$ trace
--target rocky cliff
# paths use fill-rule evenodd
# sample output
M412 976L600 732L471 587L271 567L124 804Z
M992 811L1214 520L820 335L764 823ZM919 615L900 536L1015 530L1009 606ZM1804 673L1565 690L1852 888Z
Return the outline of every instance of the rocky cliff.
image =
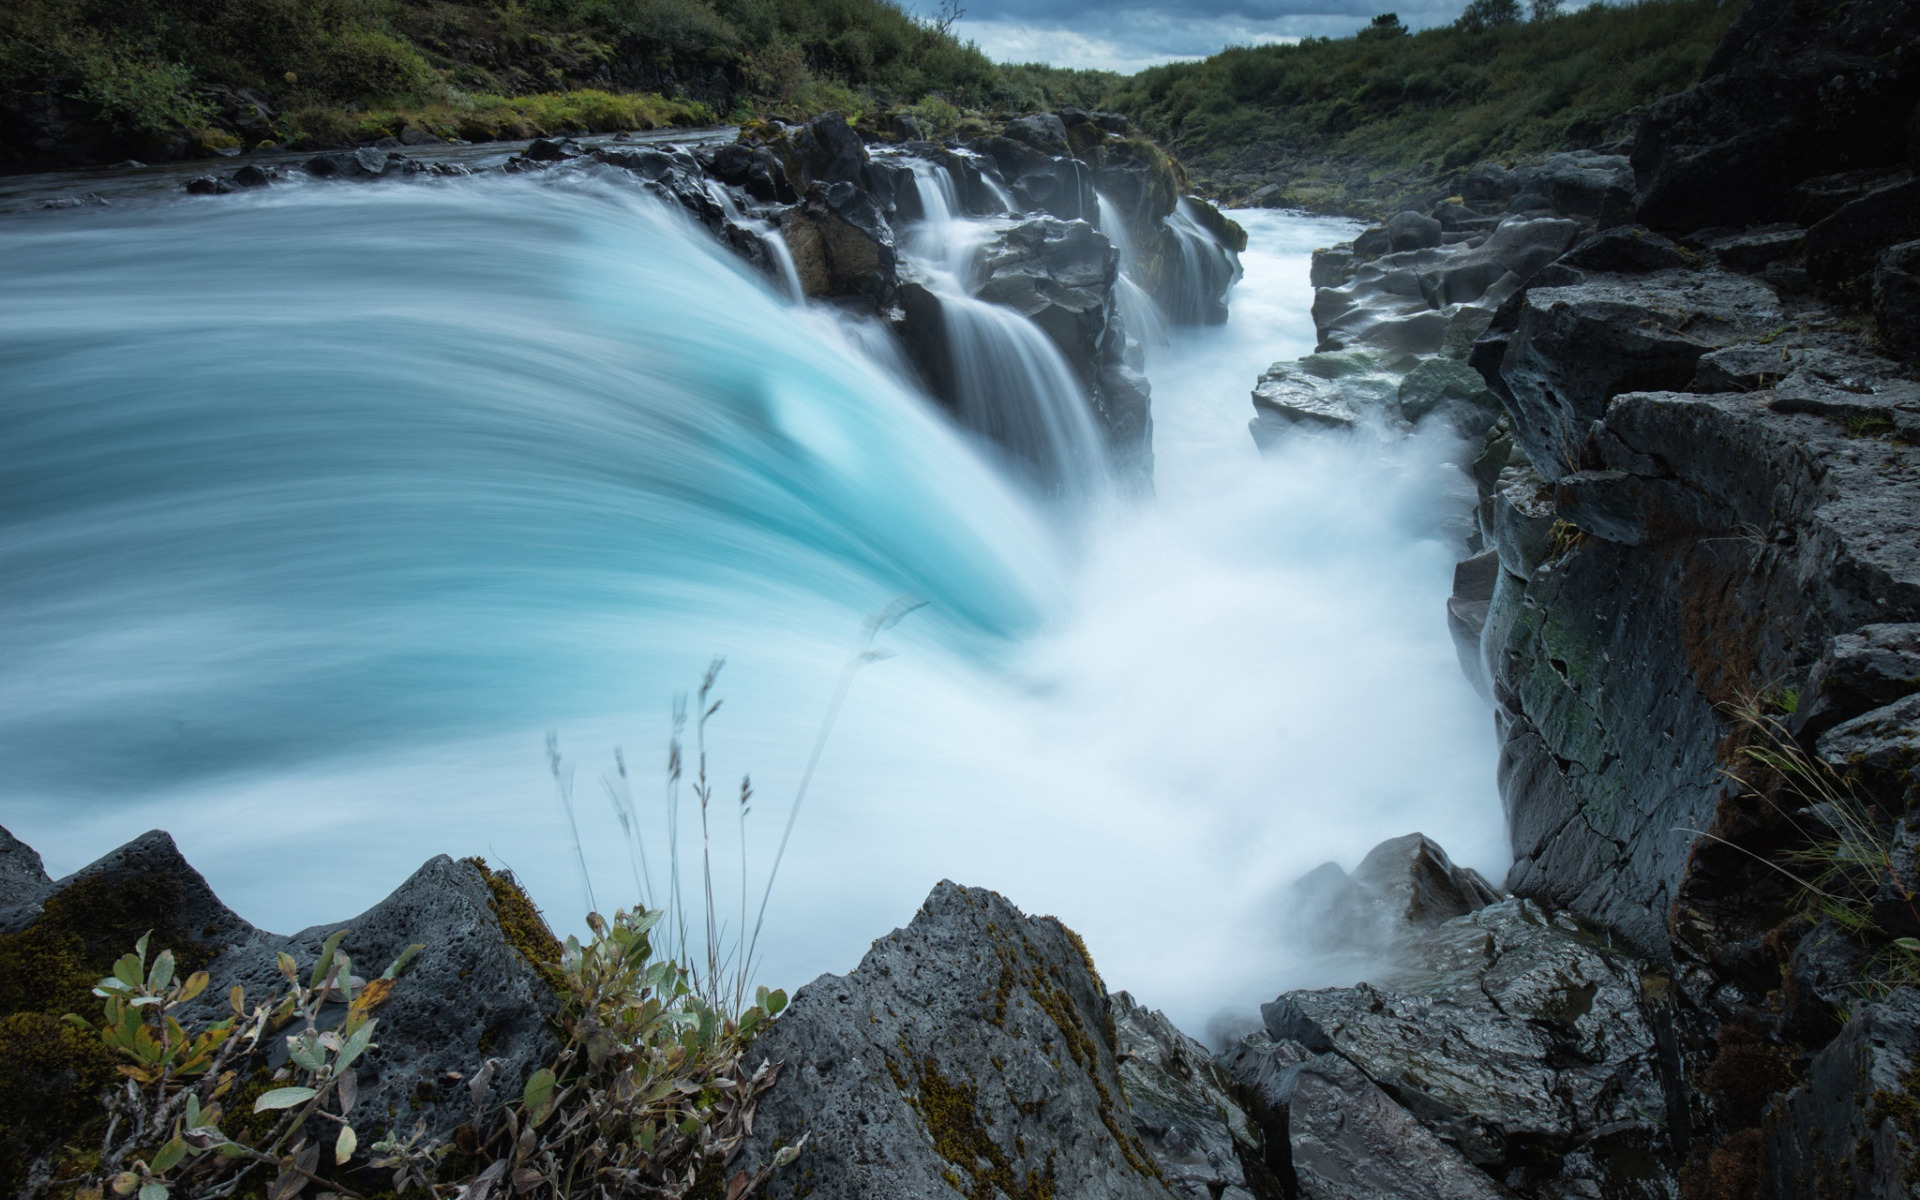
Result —
M1916 873L1908 821L1920 744L1911 694L1920 689L1920 389L1910 275L1920 224L1913 179L1920 156L1920 25L1910 4L1813 5L1758 0L1741 14L1700 85L1655 107L1628 157L1558 156L1532 167L1477 169L1458 198L1399 218L1315 259L1321 354L1272 369L1254 390L1257 440L1341 422L1391 431L1423 420L1434 384L1470 365L1475 375L1433 404L1465 439L1483 504L1449 607L1465 663L1494 699L1515 864L1506 886L1548 912L1567 913L1639 956L1667 1097L1666 1186L1693 1196L1908 1195L1914 1151L1911 998L1911 951ZM1375 1022L1398 1007L1368 1002ZM1631 1194L1617 1181L1588 1194Z

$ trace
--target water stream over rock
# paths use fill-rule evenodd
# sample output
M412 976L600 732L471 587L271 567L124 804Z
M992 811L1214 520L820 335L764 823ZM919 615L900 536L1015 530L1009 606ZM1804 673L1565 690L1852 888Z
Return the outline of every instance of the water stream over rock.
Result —
M227 901L258 925L287 929L363 907L436 851L482 855L514 869L565 931L590 903L611 908L664 876L662 762L672 694L694 685L712 654L730 656L708 742L725 806L716 881L730 935L741 926L740 862L757 892L834 682L867 617L904 592L926 601L857 680L825 755L769 911L763 975L788 984L852 964L875 931L903 921L936 878L995 888L1083 932L1106 974L1196 1030L1223 1007L1245 1012L1286 986L1346 980L1285 939L1289 883L1327 858L1351 865L1382 837L1420 829L1493 879L1506 867L1487 710L1457 667L1443 611L1471 492L1447 436L1298 438L1263 460L1245 432L1246 388L1267 364L1311 349L1307 253L1351 234L1346 223L1258 212L1225 324L1169 326L1143 362L1153 382L1154 496L1105 489L1095 429L1067 364L1017 308L976 299L958 245L1017 234L1019 221L962 222L938 181L922 171L924 219L902 248L948 316L962 366L959 421L911 387L871 323L793 301L667 208L609 170L541 181L493 178L371 188L321 183L179 205L21 215L0 226L0 617L14 633L0 659L0 764L11 784L4 820L61 874L146 827L166 826ZM637 798L648 862L631 856L599 778ZM552 729L570 772L578 851L541 747ZM732 780L749 771L756 790L740 858ZM1127 283L1118 303L1149 334L1146 289ZM1181 245L1208 235L1187 217Z

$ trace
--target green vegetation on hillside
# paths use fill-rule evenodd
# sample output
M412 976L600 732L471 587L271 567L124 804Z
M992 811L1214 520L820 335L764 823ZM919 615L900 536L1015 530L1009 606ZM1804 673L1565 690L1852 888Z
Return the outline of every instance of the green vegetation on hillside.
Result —
M15 107L49 91L97 107L101 123L133 140L212 130L210 146L278 140L336 143L395 133L411 123L438 134L480 138L576 129L632 128L768 112L803 114L835 106L851 113L935 95L962 107L1014 107L1049 96L1025 93L972 45L884 0L11 0L0 8L0 99ZM264 124L210 87L252 90L273 112Z
M1235 175L1286 176L1295 201L1320 206L1361 195L1382 174L1428 179L1488 157L1511 158L1554 149L1604 146L1631 131L1626 118L1644 105L1692 84L1738 10L1738 0L1643 0L1521 22L1510 4L1491 21L1484 19L1411 34L1386 17L1351 38L1230 49L1205 61L1150 68L1104 98L1170 144L1189 167L1230 197L1255 185ZM1327 171L1328 164L1358 165L1360 180L1349 170Z

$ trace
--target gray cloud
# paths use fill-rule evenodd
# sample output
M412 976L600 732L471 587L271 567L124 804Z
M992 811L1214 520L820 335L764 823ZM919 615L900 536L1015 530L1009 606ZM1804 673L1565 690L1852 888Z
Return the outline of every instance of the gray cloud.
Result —
M1196 0L1175 4L1153 0L961 0L965 16L953 27L956 34L974 41L991 57L1002 62L1040 61L1068 67L1092 67L1131 72L1157 63L1208 56L1230 45L1258 44L1314 36L1342 36L1353 33L1379 12L1394 11L1415 30L1455 19L1466 0L1236 0ZM917 9L931 11L931 0L918 0Z

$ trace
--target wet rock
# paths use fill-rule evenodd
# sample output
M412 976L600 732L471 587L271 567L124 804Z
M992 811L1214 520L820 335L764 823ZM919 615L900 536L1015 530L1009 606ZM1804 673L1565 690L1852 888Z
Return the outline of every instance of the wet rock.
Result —
M1902 242L1883 252L1876 267L1872 287L1872 306L1882 342L1892 354L1909 359L1920 359L1920 240Z
M1417 832L1379 843L1350 875L1330 861L1294 883L1289 911L1297 936L1322 953L1364 958L1395 951L1410 939L1446 920L1478 910L1499 897L1476 871L1454 865L1439 845Z
M38 853L15 837L5 827L0 827L0 912L31 901L51 883Z
M1022 140L1000 134L975 143L975 147L995 165L1018 211L1026 213L1044 213L1063 220L1099 221L1099 206L1089 165L1067 155L1045 152Z
M1100 351L1111 316L1112 292L1119 269L1119 255L1103 234L1087 222L1036 217L1005 227L980 249L976 262L981 281L975 293L979 299L1009 307L1027 316L1047 334L1083 381L1089 383L1100 362Z
M185 191L191 195L222 195L231 193L235 189L231 181L217 177L207 176L190 179L185 185Z
M1863 0L1838 10L1811 0L1758 0L1743 9L1709 63L1700 84L1655 104L1639 127L1631 156L1639 180L1638 218L1654 228L1684 232L1714 226L1741 228L1779 220L1812 221L1793 206L1793 186L1811 177L1892 166L1907 156L1907 122L1920 93L1920 13L1906 0Z
M941 1196L956 1192L1014 1196L1085 1195L1162 1200L1172 1194L1129 1115L1114 1052L1111 1003L1074 937L1055 920L1027 917L998 894L941 882L909 925L878 940L856 969L845 977L826 975L799 990L787 1012L756 1041L752 1053L787 1065L759 1108L753 1132L736 1164L749 1172L804 1134L810 1139L796 1163L771 1178L769 1197Z
M1386 253L1353 269L1348 282L1340 286L1317 289L1312 312L1322 350L1364 346L1391 355L1408 354L1433 355L1457 341L1461 351L1492 321L1495 310L1527 280L1566 249L1579 228L1575 222L1548 217L1507 219L1478 246L1461 245ZM1364 258L1366 234L1353 242L1353 255ZM1469 323L1472 332L1457 337L1457 328Z
M1415 423L1431 414L1438 413L1450 421L1464 436L1475 437L1483 435L1500 414L1500 399L1487 388L1480 374L1462 362L1444 358L1425 359L1404 377L1400 383L1397 402L1401 418Z
M788 212L782 227L804 291L809 297L862 297L884 304L895 290L897 257L891 229L870 195L844 181L811 190L804 203Z
M1882 794L1892 811L1902 811L1908 803L1920 798L1920 695L1911 694L1834 726L1816 741L1816 750L1819 757L1856 780L1859 787Z
M1311 1055L1296 1043L1275 1041L1259 1033L1222 1056L1222 1063L1251 1099L1270 1146L1268 1157L1277 1175L1287 1181L1289 1195L1312 1200L1490 1200L1508 1195L1494 1181L1433 1135L1355 1067L1334 1053Z
M1745 278L1718 272L1673 272L1639 276L1595 276L1572 286L1530 288L1519 306L1515 330L1503 353L1499 373L1505 385L1516 440L1541 476L1554 481L1574 468L1591 423L1602 416L1610 399L1623 392L1687 387L1702 354L1764 333L1778 325L1782 314L1772 291Z
M1586 237L1560 258L1555 266L1600 273L1645 274L1661 270L1684 269L1697 263L1699 259L1665 237L1639 226L1618 226Z
M1920 622L1920 455L1898 441L1851 437L1841 422L1777 412L1767 392L1703 395L1670 392L1617 395L1587 445L1600 458L1574 483L1579 505L1560 514L1607 535L1571 537L1516 588L1497 590L1484 640L1503 734L1499 773L1516 860L1506 884L1513 892L1550 901L1612 929L1638 952L1664 964L1670 952L1668 912L1690 862L1688 841L1674 829L1710 829L1728 788L1717 749L1726 733L1723 705L1798 675L1832 636L1872 623ZM1604 523L1625 513L1637 533Z
M1456 564L1452 588L1447 603L1449 629L1464 672L1482 691L1486 691L1481 663L1480 638L1485 627L1499 572L1498 550L1489 548Z
M1058 115L1051 113L1038 113L1010 120L1004 128L1004 135L1047 155L1064 156L1073 153L1068 141L1066 126Z
M1793 1090L1768 1113L1763 1182L1768 1195L1793 1200L1838 1197L1895 1197L1910 1193L1910 1179L1920 1161L1920 1133L1914 1113L1913 1082L1920 1067L1920 992L1902 987L1880 1002L1860 1009L1835 1040L1814 1057L1805 1085Z
M526 159L536 162L558 162L579 156L580 151L578 146L567 139L553 140L538 138L530 142L522 154Z
M1669 1094L1661 1070L1655 1025L1663 1019L1642 996L1641 963L1598 942L1577 923L1522 900L1506 900L1439 925L1412 945L1413 958L1385 985L1287 993L1261 1010L1274 1041L1295 1041L1314 1054L1334 1053L1354 1066L1443 1142L1514 1187L1543 1194L1653 1196L1671 1193L1677 1163L1668 1134Z
M1298 426L1329 428L1351 428L1360 420L1360 413L1338 383L1290 369L1286 363L1276 365L1257 382L1252 394L1256 415L1250 426L1256 444L1266 449L1278 444L1278 440Z
M794 203L798 198L778 157L766 147L736 142L715 148L703 163L709 174L728 186L741 187L751 197L764 203Z
M1341 286L1351 278L1356 264L1353 246L1349 243L1329 248L1316 249L1311 256L1310 283L1316 288Z
M270 186L274 177L266 170L256 165L248 164L235 171L231 177L234 185L239 188L252 189Z
M1552 545L1554 524L1558 518L1554 503L1552 486L1529 473L1529 477L1500 490L1494 497L1490 530L1493 546L1504 569L1511 574L1523 579L1532 574L1547 559Z
M1279 1182L1266 1176L1261 1131L1250 1122L1233 1093L1233 1084L1203 1045L1181 1033L1159 1012L1141 1007L1124 990L1111 996L1120 1072L1135 1128L1174 1195L1199 1200L1248 1200L1281 1195Z
M803 125L791 127L763 127L751 135L779 160L786 177L795 191L804 194L816 183L827 185L847 183L864 188L867 182L866 171L869 156L866 146L839 112L827 112L814 117ZM751 136L743 130L743 139Z
M108 206L109 202L104 198L94 193L58 197L42 201L38 206L43 210L59 210Z
M373 147L364 147L353 151L331 152L314 156L303 164L305 171L318 178L367 179L382 177L402 160L400 156Z
M1873 624L1833 638L1824 656L1814 665L1793 718L1793 732L1802 739L1816 739L1834 726L1920 690L1920 624Z

